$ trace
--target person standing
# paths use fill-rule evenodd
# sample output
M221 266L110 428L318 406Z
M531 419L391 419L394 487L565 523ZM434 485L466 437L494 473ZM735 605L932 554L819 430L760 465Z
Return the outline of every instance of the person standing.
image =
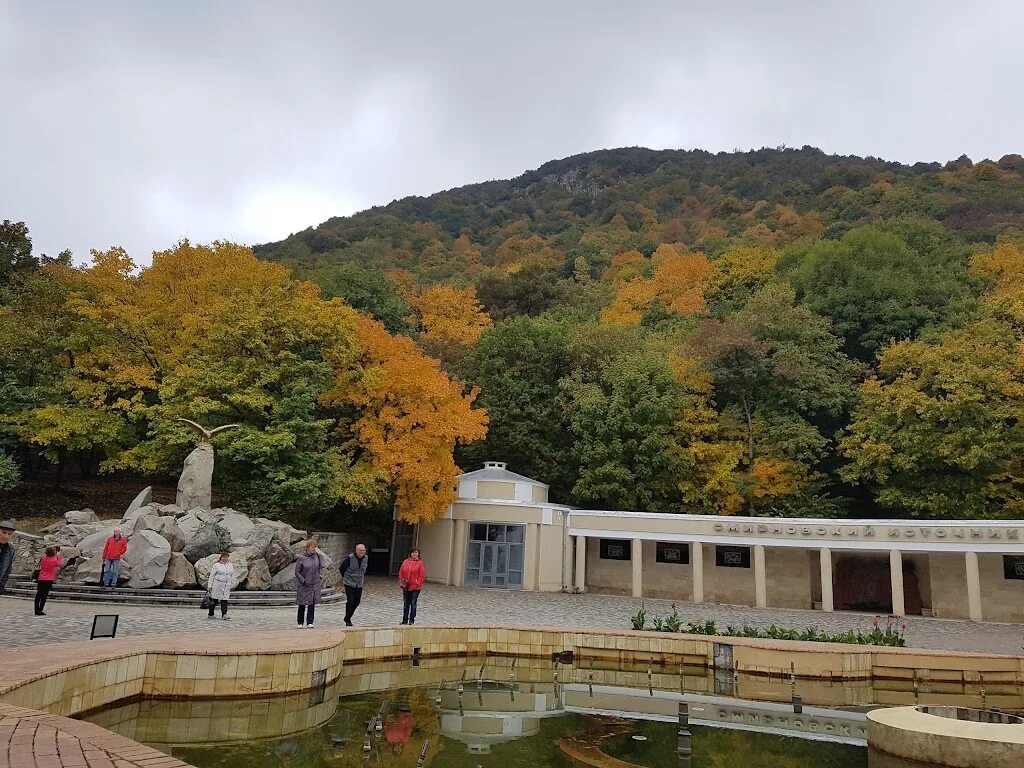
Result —
M12 570L15 556L15 547L11 541L16 529L15 524L13 520L8 519L0 522L0 596L5 592L7 580Z
M127 551L127 538L122 536L120 528L115 528L105 544L102 556L103 561L102 570L102 587L110 589L116 588L118 582L121 559Z
M63 562L59 546L47 546L44 555L40 560L35 599L35 616L46 616L43 611L46 601Z
M230 552L222 551L218 561L212 565L207 586L211 596L211 602L209 607L208 618L213 618L216 604L218 601L220 605L221 618L227 620L228 603L231 590L234 585L234 568L230 560Z
M314 622L315 606L321 602L322 562L318 552L317 540L311 539L306 542L303 554L297 558L295 566L295 576L297 584L296 596L297 610L297 623L300 628L304 625L309 628L313 627Z
M354 553L348 554L339 567L346 593L346 608L344 621L346 626L352 626L352 618L361 601L361 597L368 564L368 558L365 545L357 544Z
M418 547L411 548L409 557L403 561L398 574L399 585L403 592L403 617L401 624L414 625L417 612L417 604L419 595L425 580L425 568L420 556L420 551Z

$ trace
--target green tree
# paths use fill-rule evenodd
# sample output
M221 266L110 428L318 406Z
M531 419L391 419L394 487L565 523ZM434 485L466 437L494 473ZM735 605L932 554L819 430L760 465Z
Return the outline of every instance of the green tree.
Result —
M0 226L0 286L4 285L16 273L34 269L39 265L32 253L32 244L28 228L24 222L15 222L5 219Z
M845 414L853 403L856 368L842 352L842 341L831 332L828 321L796 302L794 291L787 283L766 285L748 300L744 309L726 321L707 320L691 343L713 379L716 404L721 408L724 436L742 443L745 447L737 481L749 512L757 512L758 497L798 494L804 490L830 446L829 436L844 422ZM768 495L769 486L776 490Z
M886 227L868 226L852 230L839 241L821 241L790 251L783 260L784 268L801 301L818 313L831 319L834 330L845 339L845 348L850 356L865 361L871 360L889 342L916 337L922 329L961 319L970 308L974 295L968 275L966 254L949 259L946 249L936 249L925 231L910 224Z
M563 380L561 386L568 400L570 415L570 429L574 437L573 455L579 466L579 476L573 488L574 498L605 508L644 511L670 511L680 508L681 496L679 484L679 448L676 425L684 405L683 393L664 357L642 348L618 355L599 375L596 381L587 381L578 373Z
M462 362L459 370L462 378L480 389L479 404L488 411L490 422L487 439L463 449L460 460L464 467L487 460L505 460L516 471L549 484L552 499L567 501L576 476L576 467L570 453L572 437L558 382L570 372L568 348L571 330L568 325L543 319L521 317L504 321L484 332L477 344Z
M1021 333L1009 322L997 316L988 316L963 328L945 333L935 341L904 341L887 348L880 357L877 375L862 384L852 422L841 448L849 463L841 471L846 480L868 484L880 505L909 516L947 518L1024 517L1024 363L1021 356Z
M0 491L8 491L12 490L19 484L21 477L20 471L18 465L12 457L0 450Z
M320 287L325 298L340 298L356 310L381 322L390 333L410 334L410 328L407 321L412 311L408 302L400 295L393 282L379 270L370 270L351 263L346 263L317 270L312 277Z

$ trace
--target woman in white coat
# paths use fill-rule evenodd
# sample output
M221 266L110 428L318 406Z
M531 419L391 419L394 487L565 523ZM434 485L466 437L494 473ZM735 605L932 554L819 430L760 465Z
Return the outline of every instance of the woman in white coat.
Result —
M228 602L231 590L234 584L234 566L229 562L230 552L224 551L217 562L212 566L207 587L211 597L209 608L208 618L213 618L215 606L219 601L222 620L227 620Z

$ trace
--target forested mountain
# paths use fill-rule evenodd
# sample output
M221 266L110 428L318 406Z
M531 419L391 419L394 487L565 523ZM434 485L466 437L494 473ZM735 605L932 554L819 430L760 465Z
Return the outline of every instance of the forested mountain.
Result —
M99 254L89 269L32 257L24 226L4 222L0 260L10 285L0 290L0 486L49 462L169 473L187 446L171 417L194 407L194 416L250 425L223 437L222 486L264 512L398 507L411 519L438 514L456 469L494 458L552 485L552 500L584 506L652 511L811 516L1024 517L1024 158L906 165L871 158L835 157L807 147L739 153L629 149L601 151L554 161L513 180L482 183L340 217L250 252L235 246L178 244L136 275L119 249Z

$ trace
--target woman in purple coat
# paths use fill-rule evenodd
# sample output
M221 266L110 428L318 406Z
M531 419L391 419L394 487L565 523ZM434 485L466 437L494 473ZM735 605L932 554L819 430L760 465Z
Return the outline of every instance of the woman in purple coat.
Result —
M309 628L313 628L315 605L321 602L321 576L322 562L318 553L316 540L311 539L306 542L304 553L297 558L295 566L295 576L297 584L296 602L298 606L297 615L297 623L300 628L304 623Z

